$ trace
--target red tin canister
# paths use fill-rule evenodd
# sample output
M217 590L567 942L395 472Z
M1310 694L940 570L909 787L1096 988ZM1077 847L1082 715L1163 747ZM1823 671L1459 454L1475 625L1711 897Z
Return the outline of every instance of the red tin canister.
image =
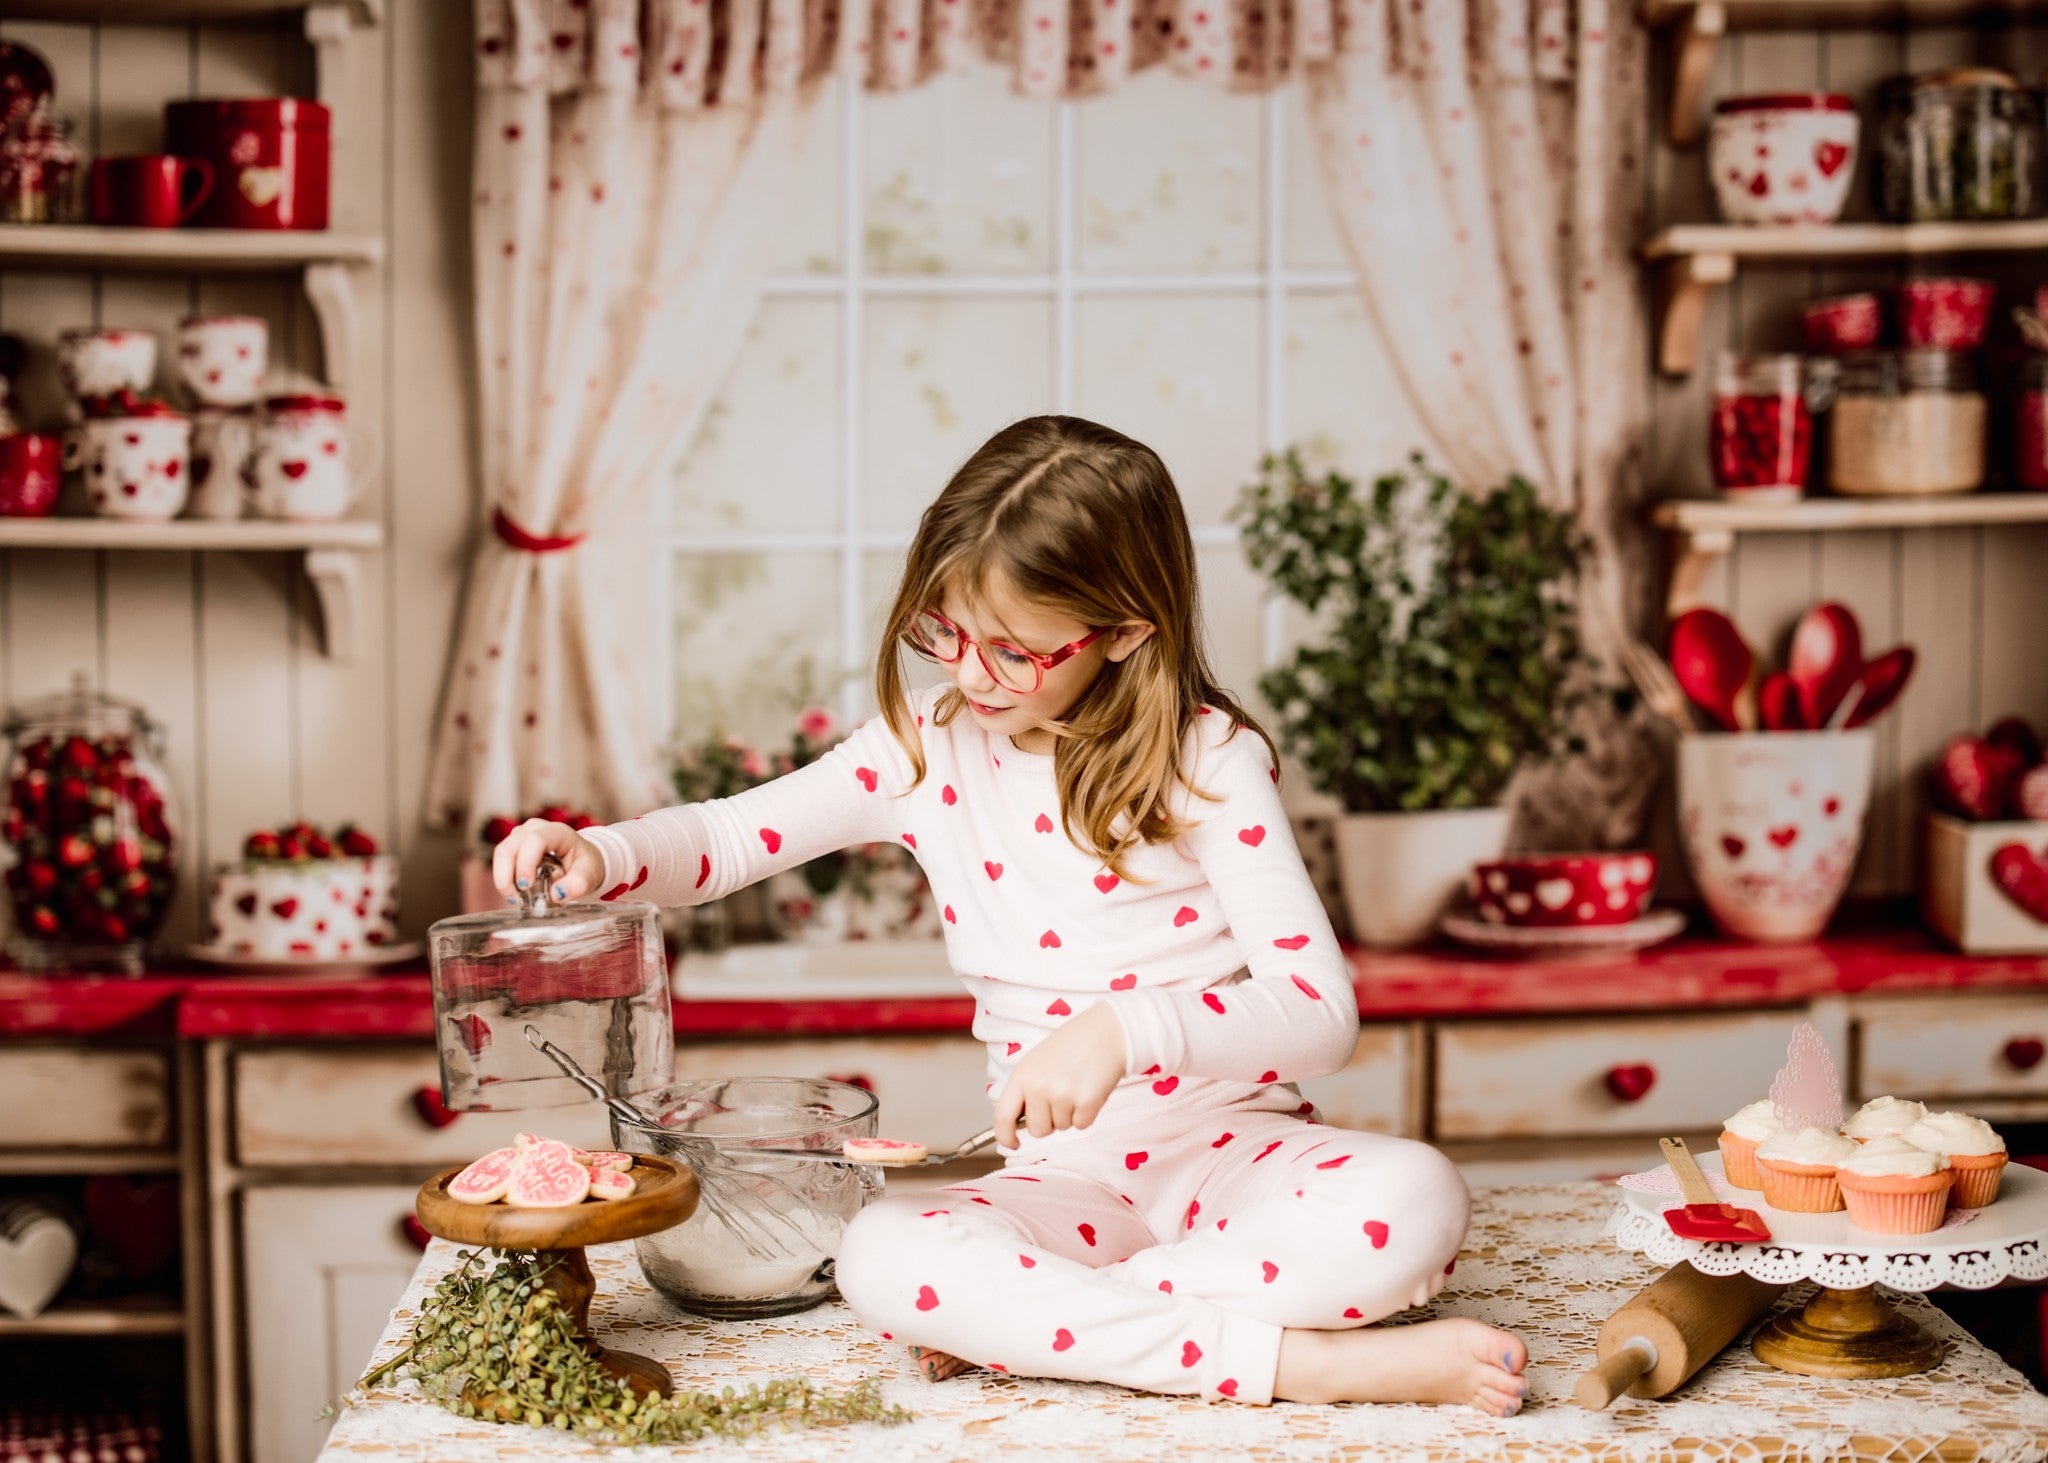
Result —
M287 97L195 100L169 103L166 108L166 128L171 150L180 156L206 158L215 169L216 185L191 223L201 227L298 230L325 230L329 220L331 140L329 108L315 101Z

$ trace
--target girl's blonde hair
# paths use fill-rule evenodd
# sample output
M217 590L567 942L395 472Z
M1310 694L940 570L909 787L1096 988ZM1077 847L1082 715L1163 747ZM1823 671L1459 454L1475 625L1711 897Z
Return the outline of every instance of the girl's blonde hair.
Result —
M1052 731L1062 819L1070 838L1124 878L1123 856L1140 844L1170 842L1183 831L1168 798L1177 784L1204 798L1189 778L1190 729L1204 704L1248 727L1273 750L1271 738L1214 679L1203 645L1194 548L1177 490L1161 459L1150 448L1104 426L1077 417L1039 416L1005 427L971 456L922 516L888 620L875 671L879 704L922 781L927 768L906 695L901 649L919 613L936 608L949 588L976 599L998 577L1018 596L1094 629L1145 620L1156 631L1122 662L1110 662ZM964 710L964 696L949 687L934 710L940 726Z

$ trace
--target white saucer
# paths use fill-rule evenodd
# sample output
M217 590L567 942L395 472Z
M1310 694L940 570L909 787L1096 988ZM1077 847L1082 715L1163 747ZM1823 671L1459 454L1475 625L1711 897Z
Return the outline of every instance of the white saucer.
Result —
M1654 910L1623 924L1546 927L1521 926L1492 923L1463 910L1445 915L1438 926L1442 933L1457 942L1485 950L1531 955L1590 950L1634 950L1658 944L1682 932L1687 922L1683 912L1675 909Z
M281 958L274 956L231 951L216 946L197 944L187 947L187 955L195 961L241 972L286 975L328 975L382 968L419 959L424 949L423 942L414 941L372 948L356 955L316 958Z

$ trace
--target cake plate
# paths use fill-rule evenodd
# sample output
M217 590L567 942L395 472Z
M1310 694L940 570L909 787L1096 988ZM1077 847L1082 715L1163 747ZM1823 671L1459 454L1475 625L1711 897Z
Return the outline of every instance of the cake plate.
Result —
M1811 1280L1820 1287L1802 1311L1782 1313L1759 1330L1750 1344L1759 1359L1784 1371L1835 1378L1894 1377L1925 1371L1941 1364L1944 1344L1891 1306L1876 1287L1917 1293L1949 1288L1976 1290L2048 1280L2048 1174L2009 1162L1996 1201L1962 1221L1919 1235L1885 1236L1853 1227L1846 1213L1802 1214L1772 1208L1757 1193L1728 1185L1717 1153L1697 1156L1717 1196L1756 1210L1773 1234L1767 1243L1740 1244L1683 1240L1672 1233L1662 1213L1683 1203L1680 1195L1629 1189L1606 1230L1619 1246L1667 1266L1684 1260L1710 1276L1743 1273L1775 1285Z
M698 1183L687 1167L657 1156L634 1155L635 1191L625 1199L540 1208L472 1204L451 1198L446 1188L463 1166L447 1168L423 1184L415 1201L418 1218L428 1233L458 1243L506 1251L527 1251L547 1268L542 1284L567 1309L583 1345L604 1368L641 1392L670 1396L674 1384L665 1367L651 1358L605 1347L589 1334L588 1311L595 1287L584 1246L634 1239L672 1227L692 1215L698 1202ZM488 1411L488 1400L470 1399Z

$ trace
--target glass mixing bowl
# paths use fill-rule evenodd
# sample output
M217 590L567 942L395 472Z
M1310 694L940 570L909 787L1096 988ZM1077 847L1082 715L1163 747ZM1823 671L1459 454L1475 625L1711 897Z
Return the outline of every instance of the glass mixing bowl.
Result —
M636 1241L637 1256L650 1283L685 1310L715 1319L746 1319L793 1313L816 1305L834 1292L834 1258L847 1222L882 1192L882 1177L875 1167L753 1154L750 1149L787 1148L837 1152L849 1138L876 1136L878 1099L859 1087L831 1080L785 1077L738 1077L680 1082L636 1098L636 1105L658 1121L646 1126L612 1116L613 1143L618 1149L690 1162L704 1191L697 1208L683 1223Z

